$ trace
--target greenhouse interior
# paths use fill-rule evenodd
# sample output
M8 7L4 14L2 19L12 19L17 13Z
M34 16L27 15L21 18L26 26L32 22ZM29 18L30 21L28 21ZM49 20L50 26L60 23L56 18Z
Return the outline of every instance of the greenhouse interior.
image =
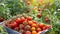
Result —
M0 34L60 34L60 11L59 13L60 9L60 0L0 0Z

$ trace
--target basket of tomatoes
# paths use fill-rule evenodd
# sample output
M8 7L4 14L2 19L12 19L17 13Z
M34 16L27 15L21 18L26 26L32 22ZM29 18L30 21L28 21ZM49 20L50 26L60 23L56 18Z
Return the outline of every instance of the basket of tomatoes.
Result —
M37 21L32 20L32 17L28 16L22 16L18 17L8 20L3 23L4 28L6 29L9 34L44 34L47 30L48 32L48 30L50 27L51 26L46 24L40 23L35 22Z

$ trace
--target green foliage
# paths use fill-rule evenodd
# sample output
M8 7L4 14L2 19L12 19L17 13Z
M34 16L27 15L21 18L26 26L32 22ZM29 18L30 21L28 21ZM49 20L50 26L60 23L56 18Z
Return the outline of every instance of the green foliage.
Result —
M23 13L26 8L26 7L24 7L24 5L23 2L21 0L2 0L0 1L0 16L4 17L6 19L10 18L12 16L16 15L17 14ZM24 8L25 8L25 9Z
M6 31L5 32L3 26L0 25L0 34L8 34Z

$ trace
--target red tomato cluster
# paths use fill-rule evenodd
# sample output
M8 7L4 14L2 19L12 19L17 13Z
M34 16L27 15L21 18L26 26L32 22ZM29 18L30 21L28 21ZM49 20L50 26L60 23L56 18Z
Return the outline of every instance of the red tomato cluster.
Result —
M5 24L6 26L10 28L19 32L23 34L37 34L37 33L50 28L50 25L46 25L41 23L42 24L37 24L36 22L32 20L32 17L28 16L29 17L24 17L16 18L11 20L7 20Z

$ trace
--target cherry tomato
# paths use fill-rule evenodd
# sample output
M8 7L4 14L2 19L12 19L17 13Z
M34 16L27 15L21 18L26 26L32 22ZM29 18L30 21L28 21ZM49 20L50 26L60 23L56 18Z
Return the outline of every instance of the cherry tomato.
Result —
M32 27L37 27L37 24L32 24Z
M40 25L39 23L39 27L42 29L43 29L44 25L42 22Z
M13 24L14 29L15 28L17 27L17 23L15 21Z
M32 34L37 34L37 32L36 31L32 31Z
M43 27L43 30L46 30L46 27Z
M23 23L26 19L23 17L21 17L21 22Z
M31 21L32 19L33 18L29 16L28 15L27 20Z
M30 2L28 0L27 5L30 5Z
M50 27L50 25L45 25L47 26L43 27L43 30L49 29Z
M14 21L18 24L22 23L21 22L21 19L20 18L16 18L18 19Z
M33 27L32 26L31 31L35 31L36 29L37 28Z
M37 17L41 18L39 17L43 16L39 13L37 15Z
M31 12L29 11L31 10L27 10L27 13Z
M1 23L4 19L5 18L0 17L0 21Z
M48 22L49 21L47 17L45 17L44 20L46 22Z
M28 21L28 23L30 26L34 23L32 21Z
M45 26L47 30L48 29L50 28L50 25L47 25Z
M37 28L37 32L39 32L43 30L41 28Z
M40 11L40 8L38 8L38 11Z

